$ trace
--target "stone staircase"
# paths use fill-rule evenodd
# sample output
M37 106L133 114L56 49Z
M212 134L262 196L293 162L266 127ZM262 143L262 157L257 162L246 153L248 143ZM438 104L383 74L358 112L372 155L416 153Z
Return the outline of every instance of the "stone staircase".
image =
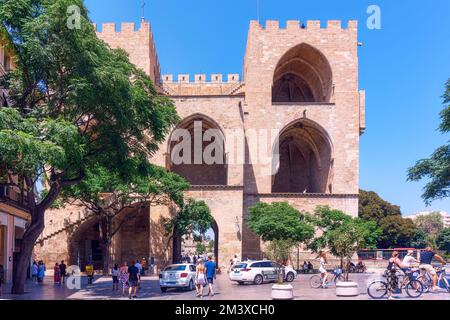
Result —
M50 239L66 231L71 230L80 226L84 222L88 220L94 216L94 214L88 210L84 210L79 212L77 218L65 217L62 220L55 223L51 220L47 222L44 230L40 237L36 242L36 244L43 245L45 241Z

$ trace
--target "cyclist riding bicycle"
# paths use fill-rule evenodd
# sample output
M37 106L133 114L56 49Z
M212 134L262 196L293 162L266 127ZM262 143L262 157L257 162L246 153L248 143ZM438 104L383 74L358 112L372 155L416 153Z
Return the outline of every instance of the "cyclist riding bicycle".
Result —
M437 289L437 275L436 271L432 265L431 263L432 263L433 258L434 258L440 262L445 265L446 261L440 256L434 253L431 247L429 246L425 248L425 250L420 253L420 263L419 268L424 270L432 277L433 283L432 291L438 290Z
M394 290L393 293L400 293L399 283L397 274L396 273L397 269L401 269L405 272L408 268L399 258L399 252L397 251L393 251L392 255L389 261L387 268L388 273L387 276L389 281L391 281L391 285Z

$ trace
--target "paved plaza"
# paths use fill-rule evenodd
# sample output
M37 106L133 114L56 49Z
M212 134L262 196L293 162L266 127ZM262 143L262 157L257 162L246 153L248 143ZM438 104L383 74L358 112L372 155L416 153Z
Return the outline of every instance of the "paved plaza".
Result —
M271 300L271 283L258 286L250 284L242 285L229 281L227 274L222 274L217 277L215 287L216 295L213 297L196 298L195 291L189 292L177 290L169 290L165 293L161 293L159 286L159 282L157 277L143 277L141 289L138 293L138 300L255 300ZM97 277L93 285L88 285L86 277L82 277L82 286L80 290L70 290L64 286L54 285L52 277L47 276L43 285L37 285L27 284L27 293L23 295L16 295L4 294L0 299L27 300L61 300L65 299L74 300L128 300L128 296L121 296L121 292L116 291L112 292L112 282L110 277ZM348 298L336 297L334 287L330 287L326 289L314 289L309 287L309 279L312 275L300 275L293 283L295 300L368 300L372 299L366 294L367 282L380 277L378 273L368 273L366 274L351 274L350 279L358 283L360 294L358 297ZM425 293L417 300L450 300L450 294L443 291L433 293ZM394 296L399 300L404 300L408 299L405 293ZM8 290L8 286L4 286L4 292ZM207 290L203 292L206 294Z

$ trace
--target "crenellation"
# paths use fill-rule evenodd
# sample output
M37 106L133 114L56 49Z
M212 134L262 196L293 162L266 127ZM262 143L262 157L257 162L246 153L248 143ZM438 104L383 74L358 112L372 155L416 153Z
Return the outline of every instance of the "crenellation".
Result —
M162 77L162 82L165 83L173 83L173 75L171 74L163 74Z
M286 23L286 29L291 30L296 30L300 29L300 21L298 20L288 20Z
M341 21L339 20L328 20L327 23L327 29L338 30L342 29L341 28Z
M212 74L211 77L211 82L214 83L221 83L222 81L222 74Z
M178 83L189 83L190 81L190 75L188 74L179 74L177 79L178 81Z
M266 30L278 30L279 28L279 21L277 20L267 20L265 26Z
M117 32L116 31L116 24L114 23L103 23L102 25L102 29L101 33L108 34Z
M122 23L121 26L121 32L124 33L134 33L135 31L135 23L133 22L129 22L131 23Z
M230 83L239 82L239 74L228 74L228 82Z
M319 20L307 20L306 27L309 30L320 30L321 26L321 21Z
M206 81L206 75L204 74L195 74L194 77L194 82L197 83L205 83Z

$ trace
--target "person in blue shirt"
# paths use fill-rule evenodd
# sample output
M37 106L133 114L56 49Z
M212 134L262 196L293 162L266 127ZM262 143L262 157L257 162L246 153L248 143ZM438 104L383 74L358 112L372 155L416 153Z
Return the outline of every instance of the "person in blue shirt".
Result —
M432 291L438 290L437 289L437 275L436 271L432 265L432 263L433 257L444 265L446 264L446 261L440 256L434 253L431 247L429 245L425 250L420 252L420 263L419 267L420 269L424 269L432 278L433 282L433 286Z
M214 292L213 288L214 280L216 277L216 263L213 261L211 256L208 256L207 260L208 260L205 264L206 272L206 276L209 290L208 295L210 295L214 296Z

